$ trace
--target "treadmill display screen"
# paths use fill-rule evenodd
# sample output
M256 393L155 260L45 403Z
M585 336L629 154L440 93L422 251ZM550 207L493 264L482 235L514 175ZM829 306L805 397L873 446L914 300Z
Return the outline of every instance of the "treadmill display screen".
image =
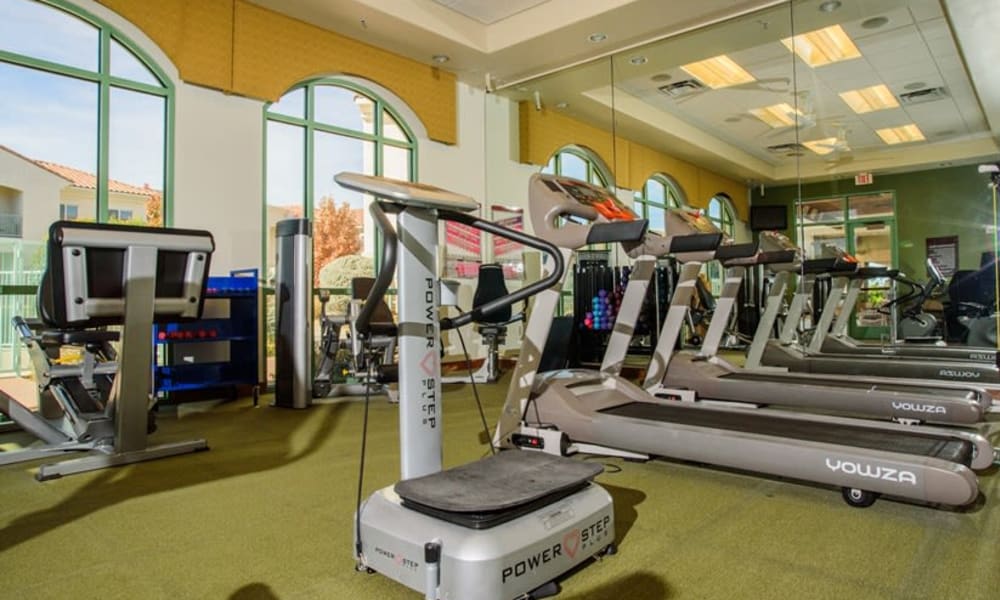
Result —
M629 221L639 219L638 215L620 201L612 194L605 190L571 179L559 179L559 184L566 193L582 204L593 207L597 212L610 221Z

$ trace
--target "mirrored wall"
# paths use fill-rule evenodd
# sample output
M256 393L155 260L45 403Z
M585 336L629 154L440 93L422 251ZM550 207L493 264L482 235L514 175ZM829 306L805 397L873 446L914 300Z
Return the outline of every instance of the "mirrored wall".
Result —
M487 196L520 193L504 189L513 162L527 170L556 172L606 186L662 232L665 210L698 209L736 242L756 241L758 229L777 229L802 248L807 260L845 254L872 269L861 272L856 300L850 309L849 334L869 342L909 338L996 346L996 217L990 176L979 172L978 166L1000 159L943 3L933 0L905 1L814 0L790 2L629 49L588 63L535 78L501 85L495 95L506 99L512 143L498 140L510 132L487 129L487 152L504 153L487 162ZM844 281L834 277L813 300L801 327L807 336L822 309L824 295ZM720 293L724 269L710 262L703 271L714 294ZM933 327L913 318L899 331L902 321L917 314L935 317ZM494 97L487 96L487 110L502 110ZM609 248L611 265L627 261ZM970 339L972 327L988 332ZM754 303L765 302L759 289Z

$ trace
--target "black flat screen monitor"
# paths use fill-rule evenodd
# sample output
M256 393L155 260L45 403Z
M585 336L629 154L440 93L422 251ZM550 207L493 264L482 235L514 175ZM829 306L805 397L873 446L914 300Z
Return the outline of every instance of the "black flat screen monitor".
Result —
M750 207L750 224L751 230L755 232L764 231L779 231L787 229L788 225L787 212L787 207L782 205L760 205Z

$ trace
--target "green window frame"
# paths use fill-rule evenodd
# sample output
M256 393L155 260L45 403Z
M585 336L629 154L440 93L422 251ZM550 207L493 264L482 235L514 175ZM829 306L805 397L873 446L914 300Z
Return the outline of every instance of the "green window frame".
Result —
M96 193L96 213L98 222L109 222L110 170L111 119L110 108L112 91L118 89L164 98L163 190L161 209L162 225L169 226L173 224L173 201L175 97L175 86L164 70L141 48L127 36L99 17L64 0L5 0L26 3L36 3L64 13L69 17L82 20L95 28L98 34L98 69L94 71L0 49L0 61L23 67L94 83L98 86L97 152ZM113 41L131 53L160 84L156 85L111 75L111 61ZM50 40L55 45L59 40Z
M842 239L842 248L862 261L866 258L857 246L856 233L875 226L882 230L888 230L888 260L877 261L890 268L899 268L900 253L895 191L883 189L867 192L849 193L806 198L797 201L795 205L795 232L796 244L805 249L807 258L816 258L814 250L826 239ZM892 293L893 283L884 277L865 281L858 306L851 309L869 314L885 301L887 295ZM850 322L850 336L860 339L882 339L888 333L889 325L868 319L863 319L856 315Z
M657 173L645 181L641 190L635 193L634 198L636 212L642 217L650 221L650 228L662 234L666 232L662 230L665 225L665 215L667 210L686 207L687 203L682 189L671 176L661 173Z
M735 238L735 212L730 198L724 194L718 194L710 198L705 214L710 221L730 239ZM712 294L717 297L721 294L726 272L718 261L711 261L705 264L704 271L710 284Z
M550 158L546 165L541 169L542 173L560 176L575 177L606 189L612 190L610 183L613 178L604 166L602 161L590 151L582 147L571 145L559 149ZM573 313L573 301L572 280L571 278L561 293L560 303L557 309L557 316ZM570 168L573 160L582 161L585 169L585 177L578 177ZM585 249L590 250L608 250L610 246L606 243L588 245Z
M566 146L555 152L541 171L543 173L578 178L593 184L610 190L612 177L600 160L588 150L577 146ZM571 173L568 162L573 159L581 160L585 169L585 177L578 177L576 173Z
M731 238L735 236L735 212L731 200L725 194L719 194L710 198L706 214L706 216L722 231Z
M353 81L336 77L323 77L302 82L289 89L279 100L264 106L264 166L265 178L262 202L263 224L261 235L262 265L268 265L268 188L267 183L268 123L273 122L303 128L303 180L301 206L303 217L312 219L316 207L315 188L316 177L315 168L315 141L317 132L333 134L374 144L372 169L374 175L383 175L385 168L385 148L396 148L408 151L408 179L415 182L417 174L417 144L415 135L398 110L374 91ZM349 128L327 122L317 117L317 90L326 87L345 89L369 100L373 106L372 131ZM271 111L280 101L301 90L303 94L303 116L293 116ZM389 115L406 140L386 137L385 115ZM375 258L377 267L382 257L376 253ZM378 233L376 229L375 248L378 248Z

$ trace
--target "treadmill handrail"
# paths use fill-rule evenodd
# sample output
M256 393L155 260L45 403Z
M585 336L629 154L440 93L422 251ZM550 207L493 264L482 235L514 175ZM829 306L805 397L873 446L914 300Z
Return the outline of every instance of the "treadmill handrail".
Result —
M457 328L474 321L482 320L485 315L528 298L560 283L565 269L565 264L562 254L555 245L547 241L469 214L443 210L438 210L438 219L454 221L522 244L536 249L550 256L553 260L552 273L536 282L490 301L454 317L441 319L440 327L442 331Z

